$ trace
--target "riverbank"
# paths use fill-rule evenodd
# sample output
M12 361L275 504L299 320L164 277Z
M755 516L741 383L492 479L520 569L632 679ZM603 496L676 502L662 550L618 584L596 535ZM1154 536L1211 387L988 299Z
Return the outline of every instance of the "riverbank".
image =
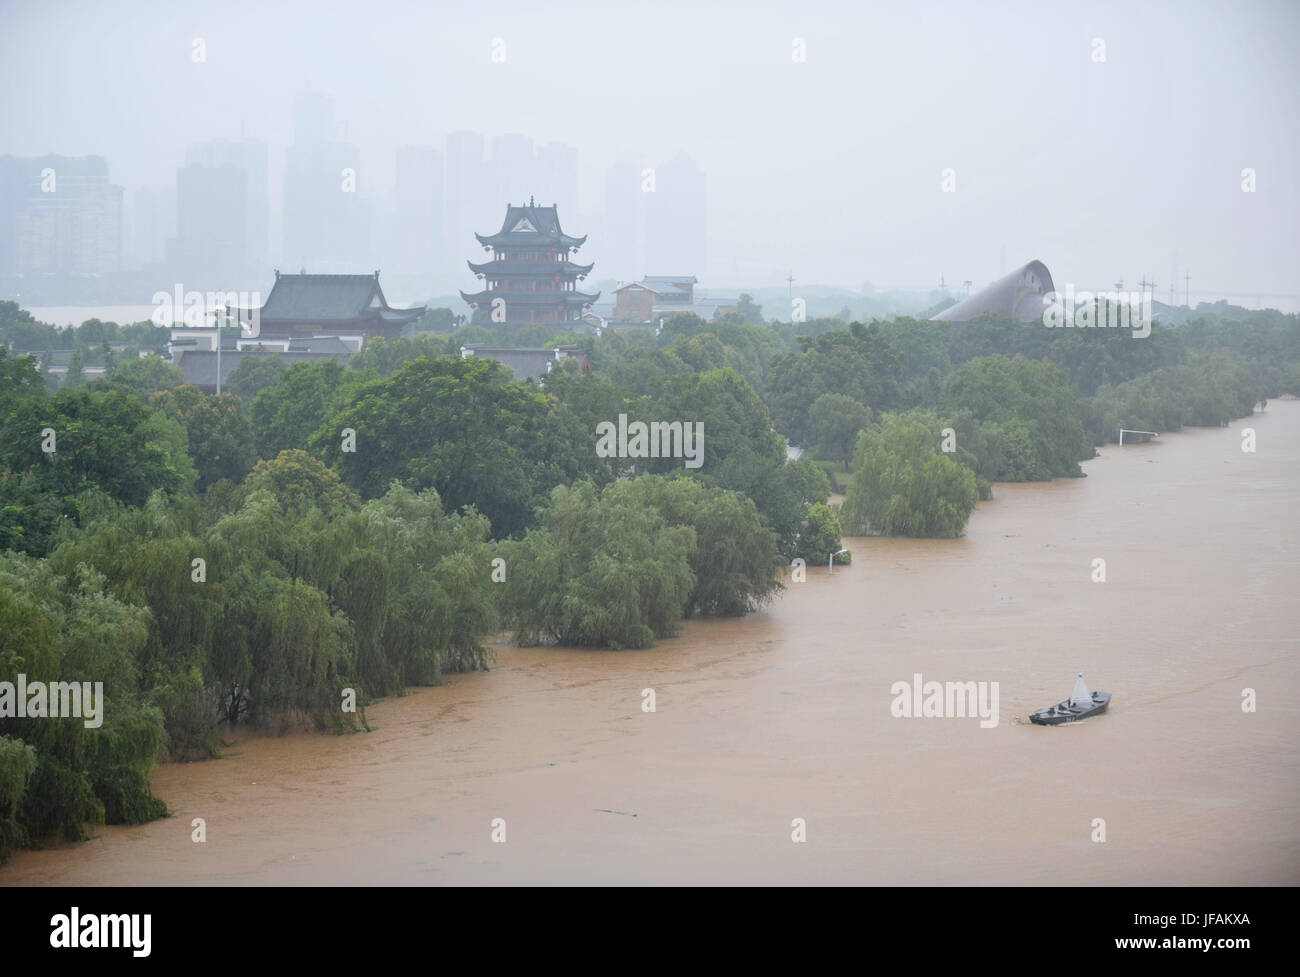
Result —
M176 816L139 827L109 827L90 843L18 855L0 871L0 883L133 884L809 883L1206 884L1300 883L1299 616L1294 598L1300 578L1300 402L1288 399L1226 428L1185 430L1146 445L1108 446L1084 465L1088 478L995 486L993 501L979 503L962 539L851 538L852 567L814 567L773 606L743 619L687 622L680 637L636 653L498 647L498 668L378 703L368 710L370 735L242 737L224 760L158 767L152 785ZM999 682L1000 723L982 730L977 719L895 719L889 687L918 673L927 680ZM1074 726L1044 729L1016 721L1067 694L1077 670L1115 697L1108 715ZM793 818L806 819L807 843L791 843ZM1257 431L1257 452L1240 451L1244 426ZM193 818L205 818L207 842L190 841ZM494 818L506 819L506 844L491 841ZM1240 709L1247 686L1258 694L1258 712ZM655 688L656 713L641 710L644 688ZM1106 560L1106 583L1092 582L1096 558ZM1093 842L1098 818L1105 820L1106 842Z

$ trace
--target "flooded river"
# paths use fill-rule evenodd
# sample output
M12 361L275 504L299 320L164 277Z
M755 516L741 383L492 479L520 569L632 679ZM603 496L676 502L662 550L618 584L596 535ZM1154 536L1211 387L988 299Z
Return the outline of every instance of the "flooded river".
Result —
M159 767L152 784L176 816L140 827L106 827L88 844L19 854L0 873L0 883L258 884L741 883L917 883L1124 884L1300 883L1300 401L1282 401L1227 428L1188 430L1147 445L1111 446L1084 465L1088 478L996 487L959 540L854 539L852 568L812 568L771 607L743 619L687 623L681 636L640 653L500 648L497 667L371 707L372 734L242 738L221 761ZM984 729L977 718L895 718L890 687L919 673L928 681L998 682L999 723ZM1114 697L1108 715L1056 729L1027 724L1028 712L1067 697L1077 671ZM1257 452L1243 453L1240 431L1257 431ZM206 820L206 843L191 842L193 818ZM654 689L656 712L642 712L642 689ZM1254 689L1258 711L1242 711L1244 689ZM806 843L791 841L796 817L806 824ZM493 819L504 819L505 843L493 842ZM1105 582L1092 581L1097 558L1105 560Z

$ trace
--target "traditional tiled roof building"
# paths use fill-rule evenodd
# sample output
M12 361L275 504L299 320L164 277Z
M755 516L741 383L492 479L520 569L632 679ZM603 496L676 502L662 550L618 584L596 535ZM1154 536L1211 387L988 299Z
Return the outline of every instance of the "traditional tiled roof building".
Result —
M562 345L547 349L523 348L501 348L478 344L461 346L461 358L475 357L494 360L508 366L518 379L542 379L558 364L569 358L577 359L579 370L590 373L592 369L589 360L576 345Z
M369 339L378 337L391 338L400 336L404 328L425 314L425 306L395 310L388 305L378 281L379 271L372 275L314 274L281 274L277 269L272 290L260 312L260 336L268 338L286 337L295 338L325 333L358 333Z
M474 311L474 323L506 322L513 325L577 322L600 294L579 292L576 285L590 273L594 264L583 265L570 261L570 254L586 242L586 237L573 237L563 233L556 206L537 206L531 198L527 206L509 205L500 231L492 235L474 235L486 251L492 253L492 260L481 263L468 262L469 269L486 282L486 289L476 293L460 293Z

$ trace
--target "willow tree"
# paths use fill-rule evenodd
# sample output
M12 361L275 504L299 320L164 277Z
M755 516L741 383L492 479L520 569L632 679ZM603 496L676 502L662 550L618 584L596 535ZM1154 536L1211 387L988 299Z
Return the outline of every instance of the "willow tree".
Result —
M0 680L14 682L21 673L28 683L91 682L91 699L81 698L81 716L0 718L0 736L9 738L7 766L28 764L14 757L12 740L31 748L34 759L15 817L25 837L35 843L55 834L72 841L82 839L86 823L139 823L165 814L165 805L149 792L148 777L163 739L163 716L140 696L137 657L147 638L148 610L124 603L105 592L103 576L83 564L69 581L46 562L12 554L0 556ZM17 779L11 769L2 778L12 806Z
M697 580L689 565L696 543L692 527L669 525L656 508L637 499L599 496L592 482L554 488L550 506L543 512L543 527L529 531L523 540L502 545L510 575L505 591L506 605L520 643L531 644L550 642L617 649L649 647L658 638L675 635Z
M36 752L34 748L15 738L0 735L0 863L8 858L13 851L27 843L27 833L19 816L21 804L36 767Z
M134 663L141 690L163 712L167 734L166 751L176 760L216 754L215 703L204 691L203 673L226 631L228 561L214 553L200 526L201 515L194 501L179 502L157 493L139 510L116 503L101 494L88 496L82 502L86 526L68 536L50 557L50 566L71 581L81 566L94 566L103 576L106 588L119 600L149 609L147 638L136 654Z
M496 624L487 520L471 510L446 516L436 491L414 492L395 482L383 496L369 502L338 524L352 555L330 595L358 626L361 675L368 691L383 695L407 684L436 684L442 672L460 672L486 667L489 659L484 639Z
M927 537L954 537L960 535L979 497L974 472L940 452L940 445L927 423L906 415L887 415L879 429L862 432L855 458L854 480L848 491L840 515L851 533L871 531L879 534Z
M771 600L781 588L778 569L785 564L778 551L776 534L767 526L753 501L739 493L718 488L693 478L646 475L628 482L617 482L605 488L602 498L611 503L652 507L669 526L691 527L696 543L689 563L696 582L685 605L688 612L709 616L733 616L751 612Z

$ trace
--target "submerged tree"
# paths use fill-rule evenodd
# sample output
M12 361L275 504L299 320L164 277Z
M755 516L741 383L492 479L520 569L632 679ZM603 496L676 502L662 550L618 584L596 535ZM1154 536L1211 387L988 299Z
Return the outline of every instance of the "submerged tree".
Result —
M777 535L768 528L753 501L738 492L724 490L688 477L642 476L634 480L614 483L605 489L602 498L615 502L654 508L669 526L688 526L694 531L696 544L690 562L696 582L686 604L686 612L710 616L732 616L748 613L770 601L781 588L777 572L784 563L777 550Z
M842 518L853 531L870 531L886 535L933 537L954 537L960 535L979 497L974 473L943 454L928 424L906 415L887 415L880 429L862 432L854 465L854 481L849 488L842 510Z
M1095 454L1086 430L1087 406L1065 369L1047 363L991 356L968 362L955 372L943 396L945 410L952 414L965 412L980 425L992 430L999 441L1000 463L990 479L1006 481L1034 481L1082 474L1078 462Z
M106 594L103 576L81 563L67 579L47 562L16 554L0 555L0 680L13 683L21 673L31 690L39 682L59 705L59 717L53 718L53 703L44 716L0 718L0 767L0 833L37 843L53 835L80 841L87 823L138 823L160 816L166 808L149 790L148 777L163 739L163 715L139 696L138 659L148 633L148 611Z
M655 508L616 497L602 498L590 482L554 488L541 528L530 530L522 540L503 544L503 554L514 581L503 596L519 642L526 644L549 642L616 649L649 647L658 638L675 635L697 580L689 565L696 543L694 530L685 526L669 526Z

